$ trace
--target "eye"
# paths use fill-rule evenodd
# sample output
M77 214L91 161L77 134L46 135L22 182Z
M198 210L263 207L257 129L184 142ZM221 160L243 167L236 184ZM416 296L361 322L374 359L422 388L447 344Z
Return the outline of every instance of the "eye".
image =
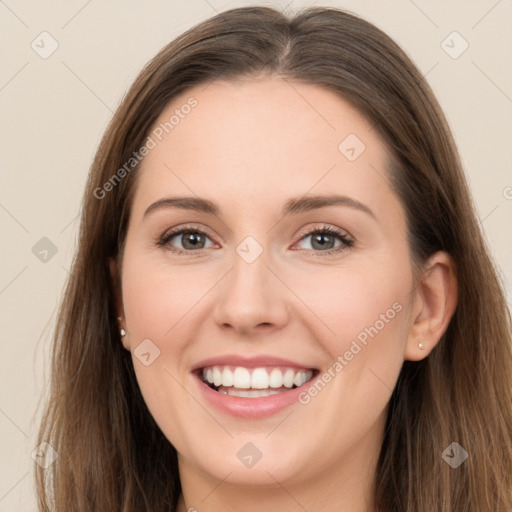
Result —
M210 237L205 231L193 226L188 226L174 229L163 234L156 242L157 246L164 247L175 253L182 254L201 253L203 249L215 246ZM301 233L301 238L298 244L305 242L309 237L311 249L307 247L300 247L298 249L311 250L318 255L327 255L340 252L352 247L355 243L345 233L337 229L326 226ZM177 243L182 246L176 246Z
M326 254L331 254L340 252L352 247L355 243L342 231L326 226L323 227L308 231L302 234L300 242L310 239L309 244L314 252ZM310 249L307 247L299 247L302 249Z
M175 252L180 253L200 252L201 250L216 245L211 240L207 233L197 228L188 226L183 228L178 228L165 233L160 238L157 242L157 246L164 246ZM176 242L182 246L180 247L175 247ZM210 245L206 244L210 241Z

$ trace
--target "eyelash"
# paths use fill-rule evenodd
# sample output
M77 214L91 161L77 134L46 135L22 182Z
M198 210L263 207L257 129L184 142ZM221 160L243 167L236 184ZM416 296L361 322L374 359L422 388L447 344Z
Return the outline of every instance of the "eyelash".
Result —
M340 246L332 249L318 251L305 249L304 250L310 251L317 256L332 255L353 247L355 242L338 230L325 225L321 228L317 228L310 230L301 233L299 241L308 236L319 234L324 234L333 236L339 239L343 243ZM207 232L194 226L187 226L182 228L178 228L165 233L157 240L156 245L160 247L164 247L168 245L171 239L181 234L189 233L205 235L210 238ZM170 250L178 254L185 254L195 256L200 256L205 249L191 250L186 250L173 247L169 245Z

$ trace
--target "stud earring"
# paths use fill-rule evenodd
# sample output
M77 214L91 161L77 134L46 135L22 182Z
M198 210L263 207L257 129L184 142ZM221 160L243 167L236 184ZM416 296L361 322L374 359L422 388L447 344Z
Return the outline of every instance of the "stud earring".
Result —
M423 343L419 343L418 348L419 346L420 350L423 350L424 349L424 345Z
M120 336L123 337L126 335L126 332L124 328L120 327ZM121 323L122 319L123 318L119 317L118 318L119 323Z

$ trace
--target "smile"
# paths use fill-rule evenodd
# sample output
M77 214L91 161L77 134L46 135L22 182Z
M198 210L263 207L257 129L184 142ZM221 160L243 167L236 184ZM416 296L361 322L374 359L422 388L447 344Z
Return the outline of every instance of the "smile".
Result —
M313 369L302 369L286 367L265 367L249 368L238 366L220 365L202 368L199 372L203 382L215 391L225 395L247 398L256 398L265 397L286 392L301 386L310 381L318 371Z

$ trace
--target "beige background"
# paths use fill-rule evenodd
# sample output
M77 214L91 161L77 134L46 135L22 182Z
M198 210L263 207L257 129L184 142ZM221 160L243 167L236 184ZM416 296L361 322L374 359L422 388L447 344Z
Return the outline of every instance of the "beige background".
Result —
M6 0L0 2L1 63L0 84L2 163L0 198L0 221L2 228L0 291L2 350L0 360L0 512L36 511L30 453L34 450L39 397L48 374L49 341L62 288L67 276L75 243L79 206L85 179L97 145L114 109L140 69L161 47L190 26L228 8L256 3L290 9L315 4L339 6L357 12L386 31L407 51L431 83L454 131L487 238L507 285L509 305L512 301L512 246L510 224L512 213L512 56L512 0L446 1L396 0L310 2L302 1L251 2L210 0L135 2L86 0L37 2ZM456 60L447 54L441 43L455 30L470 46ZM58 252L43 262L31 250L43 236L51 240ZM51 50L51 36L39 36L45 30L59 43L56 51L45 60L31 47L32 41L39 53ZM446 41L452 53L462 49L463 41L452 35Z

